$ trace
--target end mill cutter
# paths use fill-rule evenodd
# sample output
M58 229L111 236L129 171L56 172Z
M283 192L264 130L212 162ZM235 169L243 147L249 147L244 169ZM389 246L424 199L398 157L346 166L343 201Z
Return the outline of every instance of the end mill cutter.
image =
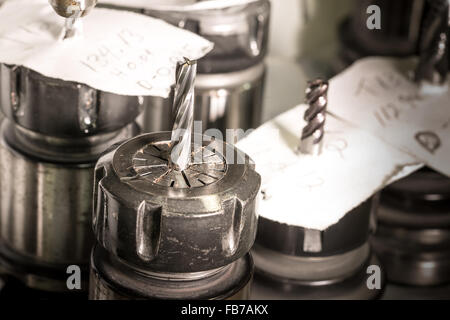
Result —
M221 141L204 142L200 145L192 144L193 153L202 152L202 163L192 163L185 171L171 170L169 162L171 132L142 135L126 142L103 156L96 165L93 226L97 242L91 257L90 299L246 299L253 272L253 263L249 252L255 240L257 221L256 206L260 183L260 178L247 156L235 148ZM231 150L238 164L230 163L219 150Z

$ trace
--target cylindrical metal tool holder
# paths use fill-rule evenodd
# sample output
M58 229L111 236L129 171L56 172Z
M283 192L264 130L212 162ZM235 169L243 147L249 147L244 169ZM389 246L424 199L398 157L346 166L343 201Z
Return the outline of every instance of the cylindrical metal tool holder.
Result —
M424 169L392 185L381 192L381 203L377 214L378 218L378 229L372 240L373 246L386 268L388 279L393 282L410 285L423 286L437 285L450 282L450 179L428 169Z
M196 80L195 95L196 121L202 121L203 129L216 128L225 133L225 129L241 129L245 130L256 127L261 123L262 103L264 87L265 71L264 59L267 53L268 45L270 10L270 2L266 0L260 0L244 5L236 5L219 9L193 10L185 10L181 4L179 10L161 10L139 9L127 7L125 0L123 6L101 5L109 7L136 11L154 17L162 19L167 22L198 34L214 43L214 49L198 62L198 76ZM163 116L164 121L162 125L153 119L161 118L161 111L169 115L172 104L172 99L154 98L153 103L145 110L144 131L151 132L172 129L166 120L171 118Z
M98 91L84 85L49 78L26 68L16 66L0 65L0 101L2 111L5 115L0 131L0 197L1 201L0 222L0 267L34 289L63 292L68 290L66 282L68 277L67 268L73 264L79 267L84 281L80 289L87 290L89 255L93 242L90 224L95 163L101 154L113 144L134 136L139 129L133 122L143 108L144 99L136 97L126 97Z
M371 216L376 200L369 200L351 211L336 224L322 231L283 224L260 217L256 243L252 251L255 262L256 272L252 298L259 299L374 299L380 295L384 286L384 275L381 271L378 260L371 250L368 243L371 221ZM380 288L374 289L368 287L367 282L368 277L367 268L373 265L380 271Z
M362 57L371 55L384 56L409 56L418 53L419 41L422 21L426 4L426 0L400 0L396 1L382 0L364 0L355 2L355 8L352 14L341 26L339 33L342 47L340 53L344 65L349 64ZM381 29L369 28L368 23L369 16L376 14L375 10L368 13L369 6L375 6L380 9L380 13Z
M216 299L247 298L253 271L253 263L249 253L255 239L257 223L256 205L260 184L260 178L247 156L232 146L221 141L203 142L202 136L195 136L193 146L193 162L185 171L178 171L169 166L171 133L167 132L142 135L126 142L103 156L96 166L96 186L93 223L97 244L92 253L90 299ZM195 137L199 137L198 144Z

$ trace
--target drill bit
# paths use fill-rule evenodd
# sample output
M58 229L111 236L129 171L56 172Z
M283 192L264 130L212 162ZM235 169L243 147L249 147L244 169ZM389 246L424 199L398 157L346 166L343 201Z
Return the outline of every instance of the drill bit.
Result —
M306 101L309 106L304 115L304 119L308 122L302 132L301 141L299 148L300 153L315 155L319 155L322 150L324 132L324 128L326 117L326 110L328 102L327 95L329 85L327 81L319 79L308 83L308 87L306 91Z
M169 165L176 170L183 171L191 164L191 141L194 116L194 84L197 68L197 62L185 58L185 61L177 64L176 73L176 84L175 89L173 110L174 112L174 124L171 138L170 161Z
M82 29L82 23L80 18L86 16L96 5L98 0L49 0L49 2L57 14L65 18L66 18L65 27L63 34L63 39L71 38L81 33Z

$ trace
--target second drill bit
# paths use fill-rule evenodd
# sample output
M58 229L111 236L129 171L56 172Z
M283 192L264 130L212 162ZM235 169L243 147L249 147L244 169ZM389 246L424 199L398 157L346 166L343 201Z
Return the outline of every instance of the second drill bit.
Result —
M57 14L65 18L66 18L65 27L63 33L63 39L74 38L82 32L82 23L80 18L86 16L96 5L98 0L49 0L49 2Z
M185 58L185 61L178 63L176 71L176 81L173 110L175 119L172 132L171 143L170 166L177 170L182 171L188 167L191 161L191 141L194 116L194 85L197 69L197 62Z
M318 155L321 153L325 128L326 112L328 101L327 95L329 86L328 82L320 79L310 82L306 91L306 101L309 106L305 113L304 118L307 122L307 124L302 132L301 141L299 148L300 152L305 154Z

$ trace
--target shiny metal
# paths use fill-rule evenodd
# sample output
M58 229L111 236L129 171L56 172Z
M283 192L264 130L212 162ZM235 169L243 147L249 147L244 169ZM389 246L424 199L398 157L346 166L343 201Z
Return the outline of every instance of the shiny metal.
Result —
M185 61L177 64L176 73L176 79L173 110L174 118L170 148L170 153L171 155L169 165L179 171L183 171L187 169L191 162L191 142L194 119L194 85L197 71L197 62L185 58Z
M214 128L221 130L225 138L225 129L241 129L245 131L249 129L258 127L261 123L263 104L263 98L265 79L265 64L260 64L243 71L233 72L225 74L207 75L197 74L195 89L195 113L194 117L195 121L201 121L203 130ZM173 90L171 95L168 99L156 98L152 98L146 105L144 113L143 126L143 130L147 132L168 131L172 129L172 124L170 121L173 102Z
M433 84L441 85L446 81L449 68L449 39L450 35L449 22L449 4L448 0L435 0L433 1L428 1L429 8L425 16L422 26L422 31L420 35L420 43L419 47L420 59L415 75L415 81L418 82L425 80Z
M348 252L331 256L319 257L300 257L287 255L270 250L256 244L252 249L252 253L258 272L274 277L306 284L312 285L316 284L335 283L354 275L368 259L370 255L370 248L367 242L364 245Z
M450 179L429 169L423 169L412 175L393 184L381 192L381 204L377 213L378 223L377 231L371 240L373 247L385 265L387 274L390 281L402 284L418 286L432 286L450 283L450 275L448 271L450 267Z
M102 3L98 4L103 7L110 7L118 9L135 11L164 20L169 23L197 34L209 40L215 44L213 50L199 61L198 70L199 74L222 74L244 70L256 65L262 63L267 53L268 46L271 4L269 0L260 0L246 5L234 5L223 9L187 10L180 5L180 10L154 10L138 9L124 6L117 6Z
M49 2L57 14L61 16L66 18L64 31L63 32L63 39L72 38L81 35L82 31L82 22L80 18L86 15L94 8L97 3L97 0L49 0Z
M367 267L372 264L380 266L378 259L371 251L368 243L370 228L371 216L374 208L377 204L376 200L370 199L346 214L339 222L322 231L308 229L298 226L287 225L260 217L256 242L252 250L255 262L256 276L253 284L252 299L375 299L381 294L384 286L384 275L381 270L381 288L376 290L367 289Z
M254 242L257 222L256 205L260 184L260 178L247 156L232 146L218 140L211 141L206 137L194 135L191 156L194 161L185 171L175 170L169 166L171 132L142 135L126 142L105 154L96 165L96 182L93 226L98 244L92 256L92 267L95 278L91 293L95 297L103 297L95 287L103 282L120 291L134 292L130 297L139 298L198 298L211 299L228 297L246 286L251 277L252 269L248 254Z
M122 264L118 261L108 257L105 251L96 246L92 255L90 282L90 300L129 300L158 299L171 300L175 299L216 300L249 300L251 283L253 276L253 262L249 254L212 274L207 274L202 277L191 278L190 275L184 275L184 281L173 281L173 279L161 279L148 274L146 270L136 269L129 265Z
M80 16L86 16L97 4L98 0L49 0L50 5L51 5L57 14L65 18L70 18L76 10L80 11Z
M129 177L122 178L122 182L143 179L149 182L162 186L174 188L190 188L203 187L219 181L226 175L227 170L226 159L217 153L213 152L211 148L198 148L190 154L190 165L185 170L181 171L176 168L173 168L170 164L171 145L164 143L157 143L148 145L140 150L133 156L132 163L132 167L136 175Z
M312 155L320 155L322 151L323 139L325 131L326 111L328 100L327 93L328 95L328 82L320 79L308 83L308 86L306 90L306 102L309 106L304 115L304 118L307 123L302 132L301 140L299 148L299 152Z
M149 98L145 97L125 96L99 91L82 84L53 79L26 68L19 66L0 64L0 107L4 115L23 128L48 136L76 139L119 130L133 122L149 103ZM87 127L86 123L91 123Z
M115 133L112 137L108 134L101 137L88 138L83 142L92 146L90 151L96 150L98 154L80 151L84 149L79 145L80 153L71 154L60 149L60 153L50 152L48 148L41 151L27 147L38 140L26 140L21 134L22 129L3 119L1 130L0 158L1 162L0 173L1 185L0 196L1 200L0 223L0 265L2 260L7 272L17 277L30 287L53 291L62 291L67 290L65 283L65 269L70 265L86 266L89 261L89 255L93 241L90 225L92 206L92 185L95 161L102 152L115 142L121 141L134 135L137 130L132 126ZM74 141L69 140L64 143L73 147ZM64 161L58 161L64 157Z
M57 292L68 292L66 268L72 264L80 266L84 281L82 289L87 290L89 254L93 241L90 223L95 163L103 152L114 144L136 135L139 129L133 122L143 107L144 99L137 97L126 97L102 92L81 84L52 79L23 67L1 64L0 69L0 107L5 115L0 132L0 175L1 179L0 202L0 266L9 274L17 278L31 288Z
M278 279L262 276L256 273L252 286L251 295L251 300L370 300L379 298L383 290L369 290L367 284L368 277L367 266L379 266L380 262L374 254L370 254L367 260L348 277L336 282L326 282L321 285L319 283L306 285L305 283L292 281L280 281L279 277ZM380 279L381 288L384 288L386 284L385 274L381 270Z
M268 46L270 14L271 6L269 0L260 0L247 5L236 5L223 9L197 10L188 11L184 10L150 10L100 4L102 6L135 11L164 20L167 22L195 33L215 43L214 49L198 62L198 75L195 88L195 120L202 121L203 130L211 128L220 129L224 135L226 129L241 129L245 131L251 128L256 128L261 124L261 120L265 73L264 60L267 54ZM155 98L146 110L143 128L145 132L167 131L172 129L167 116L172 106L171 98L167 99Z

